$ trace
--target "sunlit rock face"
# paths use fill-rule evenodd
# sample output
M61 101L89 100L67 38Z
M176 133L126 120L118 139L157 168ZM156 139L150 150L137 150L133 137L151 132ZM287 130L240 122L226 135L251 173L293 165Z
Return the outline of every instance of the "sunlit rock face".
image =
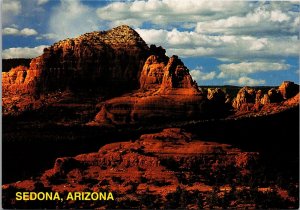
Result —
M285 110L299 105L299 85L289 81L285 81L277 88L272 88L268 90L264 95L261 90L256 90L253 88L245 87L241 88L234 99L232 103L232 107L238 112L257 112L257 113L261 111L265 112L272 113Z
M205 111L203 107L207 100L199 90L197 85L190 75L188 70L177 56L173 56L169 58L164 55L163 56L151 55L146 61L141 74L140 81L140 89L132 94L129 94L103 102L99 106L101 110L97 115L93 123L100 124L106 123L119 124L145 122L152 120L167 120L196 119L202 116Z

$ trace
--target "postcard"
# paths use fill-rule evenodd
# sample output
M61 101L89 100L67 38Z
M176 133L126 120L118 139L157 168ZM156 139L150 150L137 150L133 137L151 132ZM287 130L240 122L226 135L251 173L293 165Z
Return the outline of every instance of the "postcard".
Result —
M229 208L252 209L295 209L299 207L299 1L161 0L9 0L2 0L2 208L7 209L221 209Z

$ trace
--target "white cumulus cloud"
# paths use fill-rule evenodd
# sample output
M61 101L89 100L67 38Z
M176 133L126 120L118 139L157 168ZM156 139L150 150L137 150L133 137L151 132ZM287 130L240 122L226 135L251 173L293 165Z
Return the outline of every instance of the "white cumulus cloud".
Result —
M47 34L42 34L35 38L38 40L46 39L49 40L55 40L59 39L59 36L57 34L53 33L45 33Z
M133 26L137 27L141 26L143 22L150 22L157 25L163 26L171 24L180 25L188 28L192 25L187 23L197 22L200 19L213 19L235 14L242 14L250 8L250 6L247 2L241 1L221 1L217 0L213 1L185 0L186 1L178 0L152 0L146 1L134 0L136 1L120 2L113 2L104 7L97 8L97 16L103 20L111 21L111 25L114 25L122 23L129 23Z
M37 0L37 4L40 5L46 4L49 0Z
M27 28L23 28L25 29L20 30L16 28L8 27L7 27L3 29L3 35L17 35L30 36L37 35L38 33L35 29Z
M289 69L290 65L288 64L282 63L278 63L258 62L243 62L239 63L223 64L219 65L219 70L220 68L221 72L218 76L219 78L232 77L246 76L246 75L260 72L275 71L280 71Z
M169 30L163 29L145 29L137 28L136 30L147 43L152 44L160 45L166 48L168 54L176 54L182 57L193 56L209 56L217 58L221 60L227 59L228 60L247 60L251 58L254 59L269 59L275 56L297 56L299 52L299 39L295 36L265 37L261 38L253 36L239 35L215 35L203 34L193 31L180 31L176 29Z
M245 77L240 77L239 79L235 80L230 80L226 81L230 84L235 85L247 86L251 86L262 85L266 83L266 81L262 79L253 79L249 77L243 76Z
M44 48L49 47L45 45L40 45L42 46L32 47L34 48L26 47L9 48L2 51L2 57L3 59L18 58L33 58L38 56L42 54Z
M203 71L203 67L201 66L197 66L196 68L190 71L190 73L192 77L195 81L211 80L215 78L217 74L215 71L207 72L207 73Z
M232 16L222 19L218 19L207 21L199 21L196 27L196 31L202 33L207 33L236 34L249 34L272 35L272 33L288 34L292 34L296 35L299 29L294 23L298 17L298 12L284 12L278 9L274 10L273 11L271 7L263 6L257 8L253 11L244 16Z

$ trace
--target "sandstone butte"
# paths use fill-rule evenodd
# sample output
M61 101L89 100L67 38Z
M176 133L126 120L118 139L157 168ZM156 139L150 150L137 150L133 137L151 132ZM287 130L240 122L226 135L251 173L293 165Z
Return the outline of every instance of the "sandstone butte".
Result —
M235 97L225 93L219 88L214 89L202 90L192 78L187 68L177 56L167 57L163 48L152 45L149 48L136 31L127 26L120 26L108 31L104 31L87 33L75 38L60 41L45 49L42 55L31 60L30 67L19 66L7 72L2 73L3 101L3 115L17 115L27 111L36 110L42 107L46 107L54 103L58 103L66 97L71 97L75 98L79 95L93 98L94 101L105 96L106 100L100 102L95 109L95 115L84 125L98 125L123 124L161 120L179 120L202 119L220 117L235 117L235 112L238 116L247 115L261 115L278 111L283 111L299 104L299 86L290 81L283 82L278 89L273 88L263 95L262 91L247 87L242 88ZM293 103L285 102L293 97Z
M112 143L104 146L97 152L79 155L74 157L65 157L57 159L52 169L47 170L39 177L10 184L3 185L3 206L11 208L18 207L18 202L12 202L12 195L17 191L56 191L60 193L82 191L112 191L117 199L113 202L67 201L55 203L48 202L49 207L70 208L74 207L89 208L133 208L148 204L143 195L149 197L148 205L154 205L163 206L171 208L174 194L178 193L178 189L185 192L189 203L189 208L197 209L199 204L197 198L206 198L201 205L208 208L210 204L209 198L214 192L214 185L217 180L221 181L219 197L232 188L226 180L241 180L245 179L255 172L256 168L259 164L259 154L255 152L245 152L226 144L211 142L204 142L193 138L191 133L187 133L178 128L169 128L157 133L141 135L139 139L133 141ZM233 199L227 206L232 207L255 207L255 205L247 202L241 203ZM243 182L235 186L237 191L246 193L250 190ZM34 202L22 202L22 207L34 207ZM258 193L270 189L266 186L258 189ZM283 197L283 199L294 200L291 196ZM285 190L277 188L285 196ZM40 200L38 205L44 205Z

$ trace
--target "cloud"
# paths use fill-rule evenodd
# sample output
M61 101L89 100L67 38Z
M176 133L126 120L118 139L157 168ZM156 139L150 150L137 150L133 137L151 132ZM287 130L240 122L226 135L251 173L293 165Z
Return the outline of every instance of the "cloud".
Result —
M38 56L42 54L44 48L49 47L45 45L42 45L40 46L35 47L31 48L27 47L21 48L23 47L13 48L9 48L2 51L2 57L3 59L18 58L33 58Z
M266 83L266 81L262 79L254 79L247 77L243 76L245 77L240 77L239 79L235 80L230 80L226 81L230 84L235 85L247 86L251 86L262 85Z
M45 33L47 34L42 34L39 36L35 38L38 40L46 39L50 40L54 40L59 39L58 35L53 33Z
M267 2L259 1L255 2L243 1L206 1L190 0L186 1L178 0L151 0L147 1L137 1L113 2L97 9L97 14L100 19L108 21L109 25L113 26L121 24L128 24L136 28L138 32L147 43L160 45L166 48L168 55L176 54L182 57L192 57L207 56L216 58L222 61L240 62L263 61L270 62L289 56L297 57L299 52L299 38L298 34L300 19L298 14L299 8L296 1L292 2Z
M37 5L41 5L45 4L50 0L37 0Z
M38 34L36 30L28 28L25 28L21 30L14 28L7 27L3 29L3 35L20 35L29 36L36 35Z
M194 69L190 71L190 73L192 77L195 81L207 80L211 80L215 78L216 76L216 72L214 71L207 73L201 71L203 70L199 69Z
M278 63L258 62L243 62L239 63L223 64L219 65L219 70L220 68L221 72L218 76L218 78L234 77L245 76L249 74L257 73L260 72L277 71L281 71L286 70L290 68L289 64L282 63Z
M268 37L259 38L254 36L238 35L215 35L203 34L193 31L180 31L176 29L169 30L161 29L145 29L137 28L136 30L147 43L161 45L166 48L168 54L176 54L182 57L193 56L209 56L217 58L221 60L233 60L241 61L239 60L272 59L273 57L290 56L298 56L299 41L297 36L290 36Z
M12 13L10 14L16 15L20 13L21 9L21 5L20 1L14 0L3 0L2 11L6 13Z
M97 14L100 19L109 21L113 26L117 24L130 22L131 26L140 27L145 22L150 22L153 24L161 26L174 25L190 28L191 24L185 24L188 23L196 22L202 19L206 20L209 19L213 19L235 14L242 14L249 9L250 5L246 2L240 1L210 1L188 0L184 1L180 0L156 0L142 1L134 0L136 1L122 2L113 2L104 7L97 8Z
M21 2L18 0L3 0L2 9L2 24L4 25L9 24L14 21L13 20L16 15L20 14L22 7Z
M21 30L20 33L22 35L28 36L37 35L38 34L36 30L28 28L25 28Z
M17 35L30 36L37 35L38 33L35 29L27 28L23 28L25 29L20 30L16 28L7 27L3 29L3 35Z
M279 34L286 34L297 35L299 28L294 24L298 19L298 12L284 12L278 9L273 10L271 6L265 6L265 5L257 8L253 11L244 16L231 16L224 19L219 19L208 21L202 21L198 22L195 30L200 33L216 33L221 34L243 34L254 35L259 34L260 36L265 35L272 35L272 33Z
M20 33L20 31L18 29L14 28L6 27L8 28L4 28L2 32L4 36L5 35L19 35Z
M48 33L55 34L58 36L52 37L57 40L66 38L75 37L84 33L92 31L99 30L99 26L100 24L99 20L95 17L95 13L94 9L88 6L81 3L80 0L61 0L59 6L54 8L49 21L49 29Z

